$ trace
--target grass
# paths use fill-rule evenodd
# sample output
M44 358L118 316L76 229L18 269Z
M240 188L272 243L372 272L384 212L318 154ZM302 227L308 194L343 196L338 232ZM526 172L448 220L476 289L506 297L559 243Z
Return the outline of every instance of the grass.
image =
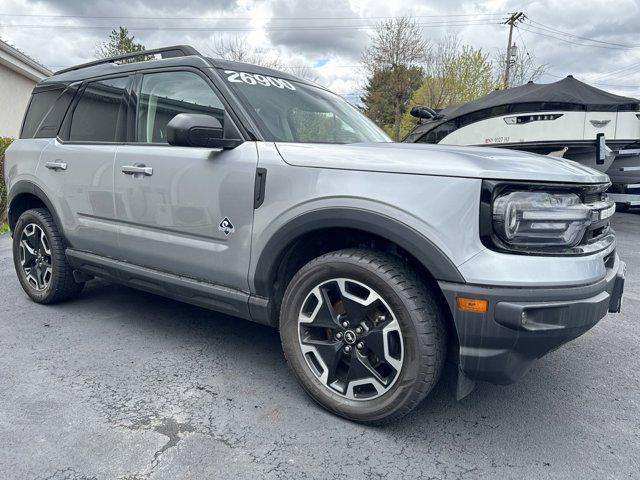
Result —
M8 224L4 223L2 224L0 224L0 235L7 233L8 233L9 229L9 228Z

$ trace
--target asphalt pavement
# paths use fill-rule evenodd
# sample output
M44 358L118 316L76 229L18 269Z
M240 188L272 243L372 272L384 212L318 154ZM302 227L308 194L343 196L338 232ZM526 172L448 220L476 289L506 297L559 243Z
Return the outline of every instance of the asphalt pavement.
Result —
M481 385L461 402L454 401L454 373L450 368L434 392L408 417L390 426L372 428L342 420L322 410L307 397L286 368L276 330L102 281L93 281L76 301L46 307L31 302L21 289L12 266L10 236L0 235L0 479L79 479L441 479L494 478L533 479L616 479L640 477L640 212L615 216L620 255L629 265L623 313L607 317L588 333L542 359L520 382L509 386Z

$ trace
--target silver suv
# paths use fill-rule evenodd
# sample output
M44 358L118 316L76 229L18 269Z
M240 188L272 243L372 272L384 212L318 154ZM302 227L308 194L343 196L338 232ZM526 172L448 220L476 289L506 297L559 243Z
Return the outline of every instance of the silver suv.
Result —
M316 84L263 67L206 58L187 45L148 51L142 62L135 54L99 61L60 71L35 87L19 138L5 154L15 266L22 288L37 303L53 303L74 297L95 276L279 328L284 352L294 374L312 398L331 411L352 420L375 423L394 420L410 411L431 391L441 375L446 357L458 365L457 397L470 393L476 380L507 384L521 377L538 358L590 329L608 313L620 311L625 267L616 253L615 235L609 224L615 205L607 198L608 176L565 160L503 150L391 143L386 135L349 103Z

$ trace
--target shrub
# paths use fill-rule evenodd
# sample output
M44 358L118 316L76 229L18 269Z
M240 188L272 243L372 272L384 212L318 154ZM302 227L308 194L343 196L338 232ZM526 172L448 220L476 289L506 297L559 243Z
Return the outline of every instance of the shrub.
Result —
M7 137L0 137L0 226L6 222L7 214L7 191L6 186L4 182L4 153L7 148L13 140L13 138Z

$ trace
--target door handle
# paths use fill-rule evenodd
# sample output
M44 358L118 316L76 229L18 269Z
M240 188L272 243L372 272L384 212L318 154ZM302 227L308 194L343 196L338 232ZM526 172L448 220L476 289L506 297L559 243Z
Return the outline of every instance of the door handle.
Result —
M121 170L123 174L132 175L141 174L143 175L150 176L154 173L152 167L148 167L142 164L138 164L130 166L122 166Z
M65 170L67 169L67 164L66 162L58 161L49 161L45 163L45 167L54 171Z

